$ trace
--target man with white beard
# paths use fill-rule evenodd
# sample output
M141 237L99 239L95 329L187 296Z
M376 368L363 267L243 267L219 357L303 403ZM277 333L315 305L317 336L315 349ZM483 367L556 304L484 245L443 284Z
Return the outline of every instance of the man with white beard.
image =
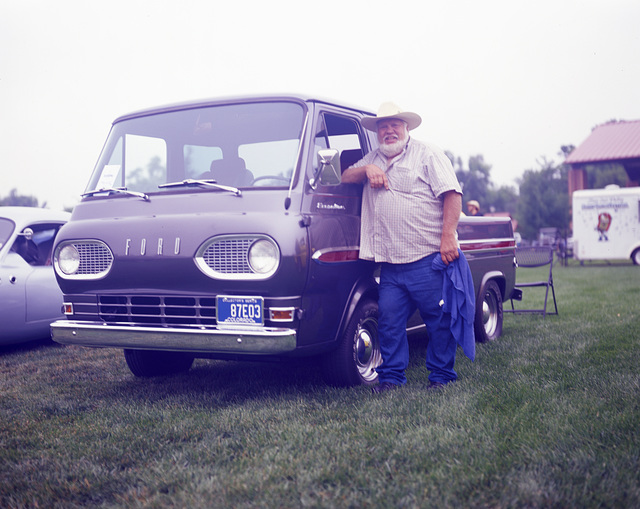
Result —
M415 113L403 111L394 103L383 103L376 117L366 117L361 120L363 127L377 133L379 147L343 173L343 183L363 183L360 258L381 263L379 295L379 338L383 362L377 370L380 384L372 388L375 395L406 385L405 371L408 365L409 353L406 331L407 320L417 307L426 326L429 336L425 366L430 370L428 390L437 390L458 379L454 368L457 343L450 329L451 316L442 310L443 272L432 268L435 257L441 257L445 265L456 262L460 256L456 230L462 204L462 191L450 161L440 148L412 139L408 133L420 125L421 117Z

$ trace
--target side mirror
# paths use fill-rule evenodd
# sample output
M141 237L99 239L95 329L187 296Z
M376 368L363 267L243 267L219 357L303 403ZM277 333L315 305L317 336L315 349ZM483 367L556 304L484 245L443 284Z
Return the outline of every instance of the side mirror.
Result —
M28 240L32 240L34 232L33 231L31 228L27 227L22 231L23 232L17 235L21 236L25 237L24 238Z
M341 173L339 151L335 149L324 149L319 151L317 156L318 160L318 169L310 182L312 189L316 189L318 184L329 186L336 186L341 184Z

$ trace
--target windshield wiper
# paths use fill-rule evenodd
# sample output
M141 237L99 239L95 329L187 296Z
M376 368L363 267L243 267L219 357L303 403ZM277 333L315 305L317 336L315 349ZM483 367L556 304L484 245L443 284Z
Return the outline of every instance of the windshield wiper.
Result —
M127 188L122 187L120 188L102 188L89 191L82 194L81 197L93 196L100 193L116 193L123 194L140 198L146 201L150 201L148 195L144 193L133 191L128 190Z
M197 186L204 187L213 188L230 192L240 197L242 193L240 189L234 187L218 184L217 184L215 180L204 180L190 179L186 179L182 181L169 183L158 185L159 188L176 187L180 187Z

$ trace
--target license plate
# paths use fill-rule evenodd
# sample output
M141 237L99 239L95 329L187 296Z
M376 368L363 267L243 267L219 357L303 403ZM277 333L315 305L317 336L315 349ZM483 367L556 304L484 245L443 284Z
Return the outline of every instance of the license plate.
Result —
M263 325L264 321L263 312L263 297L229 296L218 296L217 301L217 322L219 326L249 325L254 326L258 326Z

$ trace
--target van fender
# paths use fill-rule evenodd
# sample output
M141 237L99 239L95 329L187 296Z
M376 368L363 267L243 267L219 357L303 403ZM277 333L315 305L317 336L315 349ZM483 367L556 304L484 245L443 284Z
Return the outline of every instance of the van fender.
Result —
M378 339L377 310L377 285L374 278L365 277L356 282L353 288L340 324L338 336L334 340L334 347L324 355L321 362L323 377L328 384L336 386L372 385L377 382L378 376L376 369L382 362Z
M499 287L502 295L503 300L507 299L510 297L505 295L506 289L506 277L503 272L499 271L489 271L484 274L482 278L479 286L476 290L476 301L478 300L482 290L486 287L488 280L495 280Z
M378 284L373 277L368 277L357 280L352 289L346 306L341 319L340 325L337 330L337 334L333 341L335 342L339 341L347 325L353 316L358 305L365 300L369 298L373 299L377 301L378 297Z

